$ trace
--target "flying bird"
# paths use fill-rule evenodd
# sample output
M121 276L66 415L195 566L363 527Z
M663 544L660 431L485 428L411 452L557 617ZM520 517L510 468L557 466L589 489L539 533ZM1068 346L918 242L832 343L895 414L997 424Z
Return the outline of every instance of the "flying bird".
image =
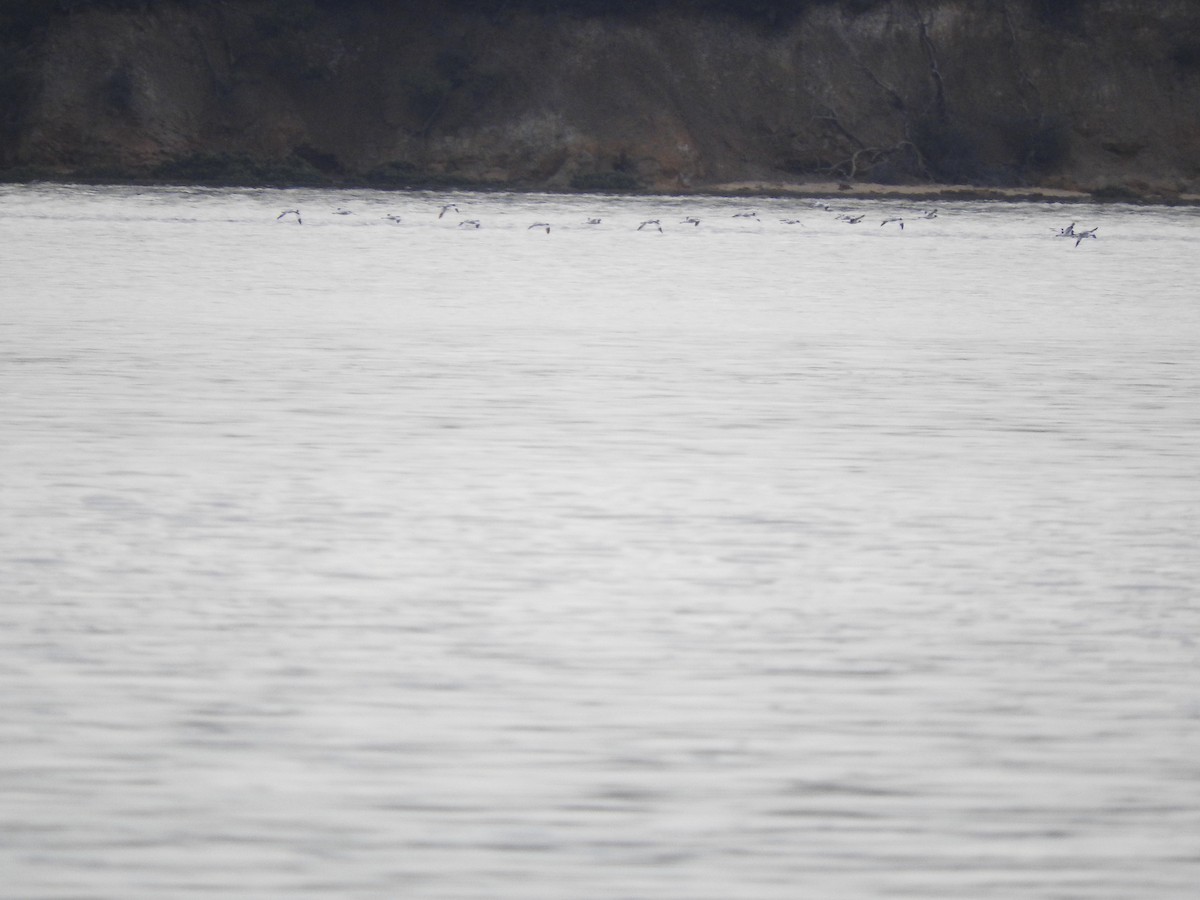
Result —
M442 206L438 217L440 219L449 211L459 212L459 210L455 204L451 203Z
M1078 247L1081 242L1086 239L1097 239L1097 235L1095 233L1098 228L1098 226L1091 229L1079 232L1075 235L1076 239L1075 247Z
M885 220L881 223L881 227L893 223L899 223L900 230L904 230L904 219L899 217L893 217Z
M301 214L299 209L288 209L281 212L277 217L277 221L289 215L295 215L297 224L302 224Z
M537 228L543 228L547 234L550 233L551 227L549 223L539 222L533 224L529 226L527 230L531 230Z
M653 220L646 220L639 224L637 230L642 230L652 226L661 233L662 231L660 220L655 219Z

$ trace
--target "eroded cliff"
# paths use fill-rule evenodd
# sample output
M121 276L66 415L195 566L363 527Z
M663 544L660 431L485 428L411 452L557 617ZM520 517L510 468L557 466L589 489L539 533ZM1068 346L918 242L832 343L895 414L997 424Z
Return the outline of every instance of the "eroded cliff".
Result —
M8 45L0 167L19 173L287 183L323 179L397 185L447 183L534 188L612 188L684 191L743 181L796 182L820 180L1039 186L1167 198L1200 191L1200 5L1184 0L1099 0L1055 6L1040 0L888 0L868 4L814 3L789 20L773 24L715 13L685 15L668 4L640 14L595 15L538 13L523 6L453 7L432 2L350 3L335 7L261 0L193 2L118 9L92 8L53 17L18 46Z

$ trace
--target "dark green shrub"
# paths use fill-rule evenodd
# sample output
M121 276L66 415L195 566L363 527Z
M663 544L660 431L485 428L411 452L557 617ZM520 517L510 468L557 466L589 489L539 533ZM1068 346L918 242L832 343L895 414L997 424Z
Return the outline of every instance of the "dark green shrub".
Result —
M419 70L408 76L404 82L406 97L410 113L422 128L429 128L444 110L453 89L451 82L434 71L426 70Z
M182 183L229 185L285 185L322 183L325 179L311 164L296 156L290 156L282 160L262 159L239 153L206 153L200 152L166 162L157 167L153 173L156 178Z
M294 155L324 175L334 175L343 172L343 167L335 154L320 151L308 145L303 145L294 149Z
M1007 149L1015 169L1021 172L1044 174L1058 170L1066 163L1070 153L1070 132L1066 123L1058 119L1045 119L1037 117L1015 119L1002 124Z
M419 173L413 164L403 161L393 161L382 165L366 173L363 177L368 184L376 185L382 187L410 187L416 185L420 180Z
M256 33L265 40L290 32L305 30L313 24L317 15L317 10L313 0L276 0L268 6L253 12L253 20Z
M572 189L583 192L595 193L614 192L622 193L635 192L642 188L641 182L632 174L625 172L614 171L595 173L581 173L574 176L571 180L570 185Z
M1084 4L1084 0L1030 0L1033 11L1041 20L1049 25L1065 31L1077 31L1082 30Z
M1180 43L1174 47L1170 55L1170 59L1179 69L1189 72L1200 72L1200 41L1193 40Z
M135 87L133 77L128 68L123 66L110 75L104 85L104 97L108 105L115 111L123 114L131 112L134 106Z
M404 161L394 161L382 165L368 172L357 180L366 185L379 188L408 189L467 189L485 187L488 186L470 178L450 173L431 172L420 169L414 164Z
M982 170L975 137L965 129L953 123L930 116L919 121L913 130L912 141L919 151L931 176L938 180L950 183L968 183L981 175Z

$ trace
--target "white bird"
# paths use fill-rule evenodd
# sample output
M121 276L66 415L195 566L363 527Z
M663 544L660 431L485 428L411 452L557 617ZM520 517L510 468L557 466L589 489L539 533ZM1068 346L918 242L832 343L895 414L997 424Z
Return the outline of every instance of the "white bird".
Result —
M933 209L923 212L922 218L931 220L937 218L938 214L938 209Z
M750 218L757 219L758 216L756 211L737 213L732 216L735 218Z
M585 224L590 225L598 225L603 221L599 218L588 218Z
M1098 226L1091 229L1080 232L1075 235L1077 239L1075 245L1077 248L1081 242L1086 239L1097 239L1097 235L1095 233L1098 228Z
M788 219L781 219L780 222L784 224L791 225L799 225L803 226L803 222L798 219L786 218Z
M1063 228L1058 229L1057 236L1064 237L1076 237L1074 229L1076 223L1072 222L1071 224Z
M449 211L459 212L459 210L455 204L451 203L442 206L438 217L440 219Z
M858 224L865 218L865 214L856 216L852 216L847 214L841 214L836 218L851 224Z
M639 224L637 230L642 230L652 226L661 233L662 231L660 220L655 219L653 220L646 220Z
M389 214L383 217L394 223L398 224L402 222L402 218L400 216L393 214Z
M472 219L468 220L465 220L459 223L458 227L466 229L467 228L477 229L481 228L481 223L479 220Z
M885 220L881 223L881 227L891 223L899 223L900 230L904 230L904 219L899 217L893 217Z
M698 226L701 220L693 216L689 216L681 220L680 224L691 224L694 226Z
M529 226L527 230L531 230L535 228L543 228L547 234L550 233L551 227L549 223L539 222L533 224Z
M295 215L296 217L297 224L302 224L301 214L299 209L288 209L281 212L277 217L277 221L289 215Z
M334 212L335 215L343 215L341 216L349 215L353 215L352 211L342 207L338 207Z

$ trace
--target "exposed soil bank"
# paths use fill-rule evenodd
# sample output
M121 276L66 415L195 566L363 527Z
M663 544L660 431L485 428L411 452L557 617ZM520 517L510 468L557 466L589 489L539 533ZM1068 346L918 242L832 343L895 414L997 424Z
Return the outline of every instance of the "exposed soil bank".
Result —
M776 27L717 15L574 16L460 9L421 0L328 8L269 0L177 3L166 0L143 9L95 9L53 17L49 26L2 48L8 74L0 85L0 167L12 178L39 176L262 184L317 183L679 192L861 192L895 184L928 196L946 196L945 183L1025 196L1192 201L1200 190L1200 5L1186 0L1060 0L887 0L873 4L818 4Z

